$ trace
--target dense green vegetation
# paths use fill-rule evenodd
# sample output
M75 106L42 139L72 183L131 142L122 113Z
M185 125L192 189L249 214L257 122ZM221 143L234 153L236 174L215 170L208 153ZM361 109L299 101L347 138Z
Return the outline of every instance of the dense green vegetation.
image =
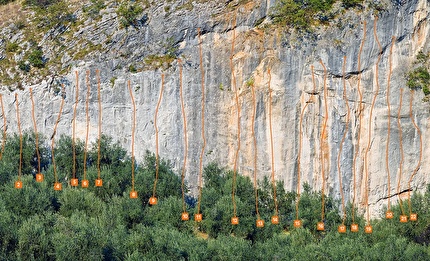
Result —
M232 185L232 172L215 164L210 164L204 169L205 184L201 205L204 219L201 223L180 220L182 209L181 181L167 161L160 160L160 178L157 189L158 205L150 206L147 202L151 195L155 169L155 156L149 152L136 168L136 189L139 194L139 199L129 199L131 181L131 163L126 151L108 137L103 136L101 142L101 175L104 184L102 188L91 187L87 189L69 187L67 182L71 177L72 162L70 137L62 136L58 142L55 151L59 182L63 183L63 191L53 191L54 178L49 147L40 147L41 159L45 182L36 183L33 177L37 168L34 133L24 133L23 141L22 189L14 189L13 184L17 179L19 156L19 139L16 135L8 137L0 166L0 260L290 260L428 260L430 256L429 242L430 230L430 186L424 195L414 194L412 200L412 209L419 214L419 222L398 223L399 208L394 206L395 220L373 220L374 233L366 236L365 232L340 234L335 230L340 222L337 202L330 198L326 198L326 232L317 232L314 227L320 216L321 194L313 191L306 184L300 200L300 213L304 228L293 229L295 194L285 191L281 182L277 184L280 218L280 225L271 225L269 219L274 212L271 183L266 178L259 183L259 203L261 217L266 221L265 228L256 228L255 199L252 183L248 177L238 176L236 194L237 207L240 223L237 227L230 224L232 213L231 193ZM93 182L97 175L97 151L91 148L88 152L88 179ZM77 159L77 176L81 180L84 145L80 140L76 143ZM196 210L196 198L186 196L186 207L191 216ZM359 216L356 220L363 229L364 220Z
M59 2L61 2L61 0L25 0L24 3L26 5L35 7L44 8L45 8Z
M104 9L105 7L104 1L100 0L91 0L89 5L82 8L83 12L93 19L99 18L100 16L100 11Z
M127 1L121 3L116 12L117 12L121 26L126 28L130 26L135 26L137 22L138 15L142 14L143 8L139 4L135 3L131 4Z
M27 0L23 3L30 8L35 11L35 20L37 23L37 27L47 30L54 28L59 28L59 27L68 25L71 22L75 22L75 17L72 13L67 2L62 0Z
M16 0L0 0L0 5L4 5L14 1Z
M45 63L43 59L43 52L41 48L35 48L29 53L28 58L29 63L33 66L36 67L40 68L44 66Z
M430 53L425 53L421 50L416 57L415 68L408 72L406 76L407 86L412 89L421 89L425 95L430 95L430 74L429 70L430 66L430 60L429 62Z
M174 39L173 38L169 38L160 46L162 46L161 50L159 54L151 54L144 58L144 61L146 69L152 69L152 70L160 68L166 69L170 67L173 62L178 58L178 46L174 43Z
M339 1L333 0L278 0L272 9L272 13L271 15L275 24L299 30L310 30L313 26L317 26L328 22L336 16L332 11L334 3L341 2L343 7L346 9L361 6L364 0L345 0Z

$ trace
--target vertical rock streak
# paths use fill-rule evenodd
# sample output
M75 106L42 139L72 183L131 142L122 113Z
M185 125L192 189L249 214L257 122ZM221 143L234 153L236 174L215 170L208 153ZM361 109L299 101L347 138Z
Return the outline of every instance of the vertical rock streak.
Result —
M75 98L75 102L73 112L73 117L72 122L73 120L72 129L72 147L73 161L72 174L74 180L76 177L76 143L75 145L76 139L76 119L77 107L79 100L79 80L78 71L75 71L76 80L76 84L75 89L76 87Z
M202 43L201 38L200 32L200 28L198 28L199 51L199 63L201 74L201 128L202 146L199 159L199 187L198 185L199 193L198 200L197 213L200 213L201 203L202 192L203 182L203 159L206 145L205 128L205 83L204 85L205 77L203 63Z
M297 186L296 190L297 196L295 207L296 213L296 220L299 220L299 210L300 198L301 190L300 192L301 184L301 157L303 144L303 120L306 109L311 102L312 104L314 97L312 96L316 94L316 86L314 76L314 68L312 64L311 66L311 71L313 83L313 89L311 94L309 98L306 102L305 105L302 110L300 115L299 130L299 142L297 160Z
M31 110L32 115L32 119L34 128L35 138L35 148L37 157L38 167L38 173L42 172L41 171L40 153L39 150L39 141L37 127L36 119L35 114L35 106L33 96L32 88L29 89L32 108L32 112Z
M7 128L7 121L5 113L4 105L3 100L3 96L4 95L0 94L0 101L2 113L3 119L3 129L2 146L1 150L0 159L1 160L5 149L5 145L6 141L7 133L6 134Z
M22 154L22 149L23 151L22 144L22 134L20 117L19 106L18 95L16 92L15 95L16 111L17 123L19 138L19 147L20 145L19 154L19 164L18 177L18 181L22 180L21 179L22 171L22 159L23 161Z
M399 135L399 147L400 155L399 170L399 174L397 188L397 194L399 202L399 204L402 215L404 215L404 212L403 205L400 193L401 189L401 184L403 168L404 156L402 133L401 120L400 122L402 104L403 94L403 89L400 89L400 98L397 119L397 123Z
M269 68L268 70L268 82L269 102L269 129L270 135L271 155L271 178L273 191L273 195L275 210L275 214L277 217L278 213L278 209L277 196L276 190L275 173L274 149L273 137L272 114L272 99L271 78L271 72Z
M344 56L343 59L342 75L343 91L343 99L345 103L347 113L346 117L345 128L340 145L337 160L337 165L339 184L339 188L341 197L342 216L342 225L344 225L346 218L345 197L344 198L343 187L341 168L341 155L343 150L343 146L349 129L350 117L350 109L348 100L346 96L346 83L345 79L346 61L346 56Z
M368 155L370 151L371 147L372 134L372 130L373 112L380 87L379 82L379 65L382 55L383 50L379 41L377 34L376 28L378 19L375 17L373 28L373 32L375 40L378 46L378 56L377 61L375 67L375 75L376 89L372 101L369 114L368 135L368 141L367 146L365 152L365 192L364 196L365 198L366 216L367 224L369 225L370 220L369 197L369 182L370 178L369 173L369 162Z
M186 117L183 93L182 69L182 63L180 59L178 59L179 73L179 83L181 107L181 111L183 119L183 123L184 145L184 151L183 166L181 172L181 182L182 198L182 202L183 212L187 211L186 210L185 195L185 191L184 184L186 167L187 163L188 147L187 124ZM200 193L199 195L199 203L200 201Z
M253 169L254 174L253 177L254 188L255 200L255 207L257 219L260 219L260 216L258 206L258 197L257 176L257 158L258 154L257 147L257 141L255 133L255 127L256 109L256 105L255 88L254 84L251 84L252 104L252 118L251 120L252 124L251 128L251 132L253 143L253 149L254 154Z
M58 124L60 121L64 105L64 101L65 89L64 85L62 83L62 97L59 111L56 122L55 123L52 136L51 137L51 153L52 161L54 176L55 183L59 182L58 181L58 177L56 169L55 158L54 152L55 144L55 137L58 125Z
M90 87L89 76L90 72L88 70L86 73L86 85L87 89L86 96L86 104L85 108L86 116L86 128L85 145L84 152L83 171L83 180L86 180L87 166L86 162L87 160L87 155L89 136L89 105Z
M164 73L162 73L161 78L161 86L158 101L155 109L154 120L155 135L156 161L155 178L153 188L152 198L156 196L156 190L159 174L159 132L157 123L158 115L159 108L162 100L164 87Z
M353 190L352 213L352 222L355 223L355 211L356 195L356 191L357 169L356 171L357 165L357 157L359 156L360 152L361 126L362 128L362 116L364 109L362 105L363 100L363 96L360 88L361 88L360 84L361 78L361 55L366 37L366 21L363 21L363 36L360 47L358 55L358 66L357 71L359 72L358 75L357 91L359 98L359 106L358 110L359 124L357 132L357 140L356 144L354 157L353 162Z
M236 79L234 71L233 56L234 56L235 40L236 34L235 30L236 26L236 13L233 22L233 33L231 51L230 58L231 78L233 89L235 93L235 97L237 113L237 147L234 160L233 176L232 189L233 214L233 217L236 217L236 213L237 211L236 207L235 194L236 186L236 182L238 163L238 159L240 150L241 140L241 129L240 120L241 112L240 114L239 95L239 91L236 85Z
M134 168L135 162L134 148L135 144L135 136L136 116L136 107L132 89L131 90L130 80L128 80L128 84L127 84L133 109L132 114L131 143L131 165L132 183L132 187L131 191L134 192L135 190L135 166Z
M327 71L326 67L322 61L323 60L320 60L320 64L322 65L324 72L324 83L323 88L324 105L325 111L324 120L321 133L320 140L320 146L321 168L322 185L321 192L321 222L325 221L324 220L325 214L325 188L326 184L325 169L325 164L326 158L329 158L328 151L327 136L326 131L328 119L328 115L327 88Z
M102 128L102 114L101 95L100 75L100 71L96 69L97 85L98 107L99 111L98 120L98 150L97 165L98 179L101 179L101 170L100 166L101 156L101 148Z
M413 114L412 106L414 93L414 90L411 90L410 95L410 101L409 105L410 117L419 138L419 156L417 164L410 177L408 183L408 203L409 211L410 215L412 213L411 198L410 191L411 193L411 183L421 166L422 156L423 155L422 150L422 136L421 131L414 119Z
M392 57L393 49L395 41L395 37L393 36L392 38L389 56L389 68L387 82L386 100L387 104L387 138L386 148L385 155L386 166L387 176L387 211L391 211L391 177L390 173L389 156L389 148L391 129L391 115L390 94L390 88L392 72Z

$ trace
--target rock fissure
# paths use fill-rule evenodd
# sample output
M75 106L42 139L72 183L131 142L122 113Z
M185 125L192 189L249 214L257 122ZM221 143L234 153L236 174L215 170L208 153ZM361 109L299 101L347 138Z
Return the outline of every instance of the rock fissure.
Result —
M398 197L398 196L403 194L406 193L414 191L411 189L407 189L403 190L401 192L391 193L389 197L388 196L379 198L375 203L368 203L374 205L378 203L379 201L384 200L390 198Z

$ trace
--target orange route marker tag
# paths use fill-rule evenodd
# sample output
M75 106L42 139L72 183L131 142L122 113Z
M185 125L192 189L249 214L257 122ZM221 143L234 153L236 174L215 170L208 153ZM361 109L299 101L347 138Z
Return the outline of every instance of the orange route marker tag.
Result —
M102 187L103 183L102 179L96 179L95 182L95 186L98 187Z
M82 188L88 188L89 186L89 181L87 180L82 180Z
M201 222L202 220L202 215L200 212L199 214L195 214L194 216L194 220L197 222Z
M39 173L37 173L36 176L36 182L41 182L45 179L44 178L43 174Z
M14 185L15 188L17 189L21 189L23 184L22 183L21 181L16 181Z
M54 190L57 191L61 191L62 189L62 183L58 182L55 182L54 185Z
M134 199L138 198L138 194L137 191L131 191L130 194L130 198Z

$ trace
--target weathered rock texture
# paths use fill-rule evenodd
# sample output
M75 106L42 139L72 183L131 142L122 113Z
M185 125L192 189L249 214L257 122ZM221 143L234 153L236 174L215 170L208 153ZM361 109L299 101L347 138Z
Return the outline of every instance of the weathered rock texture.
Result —
M85 70L91 71L90 138L96 140L98 116L95 70L100 69L102 78L103 132L114 137L128 150L131 146L131 130L132 108L127 86L129 79L134 90L137 108L136 157L141 160L146 150L155 151L154 113L161 87L161 73L165 75L163 97L158 115L160 156L171 160L178 171L182 165L184 146L183 124L179 96L179 71L177 61L168 69L143 70L137 73L127 73L128 65L133 64L140 68L149 54L164 54L166 42L178 47L176 54L183 60L183 82L189 146L186 178L193 193L197 190L201 145L201 77L197 28L201 28L205 97L205 131L207 142L203 159L205 165L213 160L232 169L239 137L241 144L238 160L238 171L244 175L253 175L252 108L251 83L255 86L257 106L255 125L258 155L258 177L271 176L271 152L269 126L269 69L271 74L275 179L283 181L288 190L295 191L298 177L297 162L300 137L302 142L300 173L302 182L308 182L316 191L322 188L322 157L325 169L325 191L340 199L337 159L343 133L346 127L346 105L343 97L342 64L346 55L346 86L351 118L341 156L341 174L345 199L350 202L354 196L353 167L356 169L356 203L362 210L366 203L365 191L367 175L371 216L379 216L382 208L387 202L387 168L385 158L388 127L391 131L388 162L391 175L391 196L397 192L400 157L397 118L400 90L404 89L403 104L400 115L403 134L404 160L400 191L407 189L408 180L417 164L419 156L419 136L409 117L409 100L411 93L405 84L405 74L411 67L419 50L429 51L430 8L428 0L413 0L403 4L389 6L387 11L380 12L376 25L376 34L382 47L381 59L377 65L379 49L373 32L375 15L364 11L349 11L339 17L330 27L323 27L308 37L286 34L281 30L265 30L254 26L258 20L268 22L267 16L273 1L253 1L234 9L225 9L223 3L195 4L191 11L185 9L175 10L176 3L172 5L173 13L166 13L163 2L147 10L137 28L119 29L115 11L107 8L101 21L86 23L76 35L76 44L80 38L103 44L103 51L75 64L64 54L63 63L73 65L70 74L63 78L57 77L33 86L37 108L36 112L39 131L50 137L59 110L60 96L56 95L60 83L65 83L67 95L65 106L56 138L62 133L71 135L75 84L75 70L79 71L79 98L77 123L78 137L85 138ZM416 91L413 100L413 116L423 135L423 159L421 167L412 181L412 190L423 190L430 180L427 173L430 168L429 161L429 107L421 91ZM27 87L19 92L23 129L32 129L30 94ZM7 107L8 132L16 131L14 93L2 91ZM389 95L392 110L389 115L386 100L389 70L389 58L392 36L395 36L392 58L391 89ZM240 120L241 136L237 136L237 112L235 98L235 85L238 92L241 111ZM327 69L327 115L324 100L324 71L320 59ZM311 95L313 102L306 107L302 124L303 133L299 133L300 113ZM366 21L365 37L361 55L361 68L357 69L362 33ZM328 123L321 150L321 136L325 119ZM363 95L363 107L360 112L358 87ZM311 65L314 69L316 92L313 96L313 86ZM372 117L370 111L373 95L377 95ZM230 58L232 58L234 78L233 82ZM370 145L366 159L366 151L370 137ZM358 150L355 167L353 158ZM386 124L390 116L391 126ZM381 89L376 92L378 82ZM378 66L379 78L375 73Z

